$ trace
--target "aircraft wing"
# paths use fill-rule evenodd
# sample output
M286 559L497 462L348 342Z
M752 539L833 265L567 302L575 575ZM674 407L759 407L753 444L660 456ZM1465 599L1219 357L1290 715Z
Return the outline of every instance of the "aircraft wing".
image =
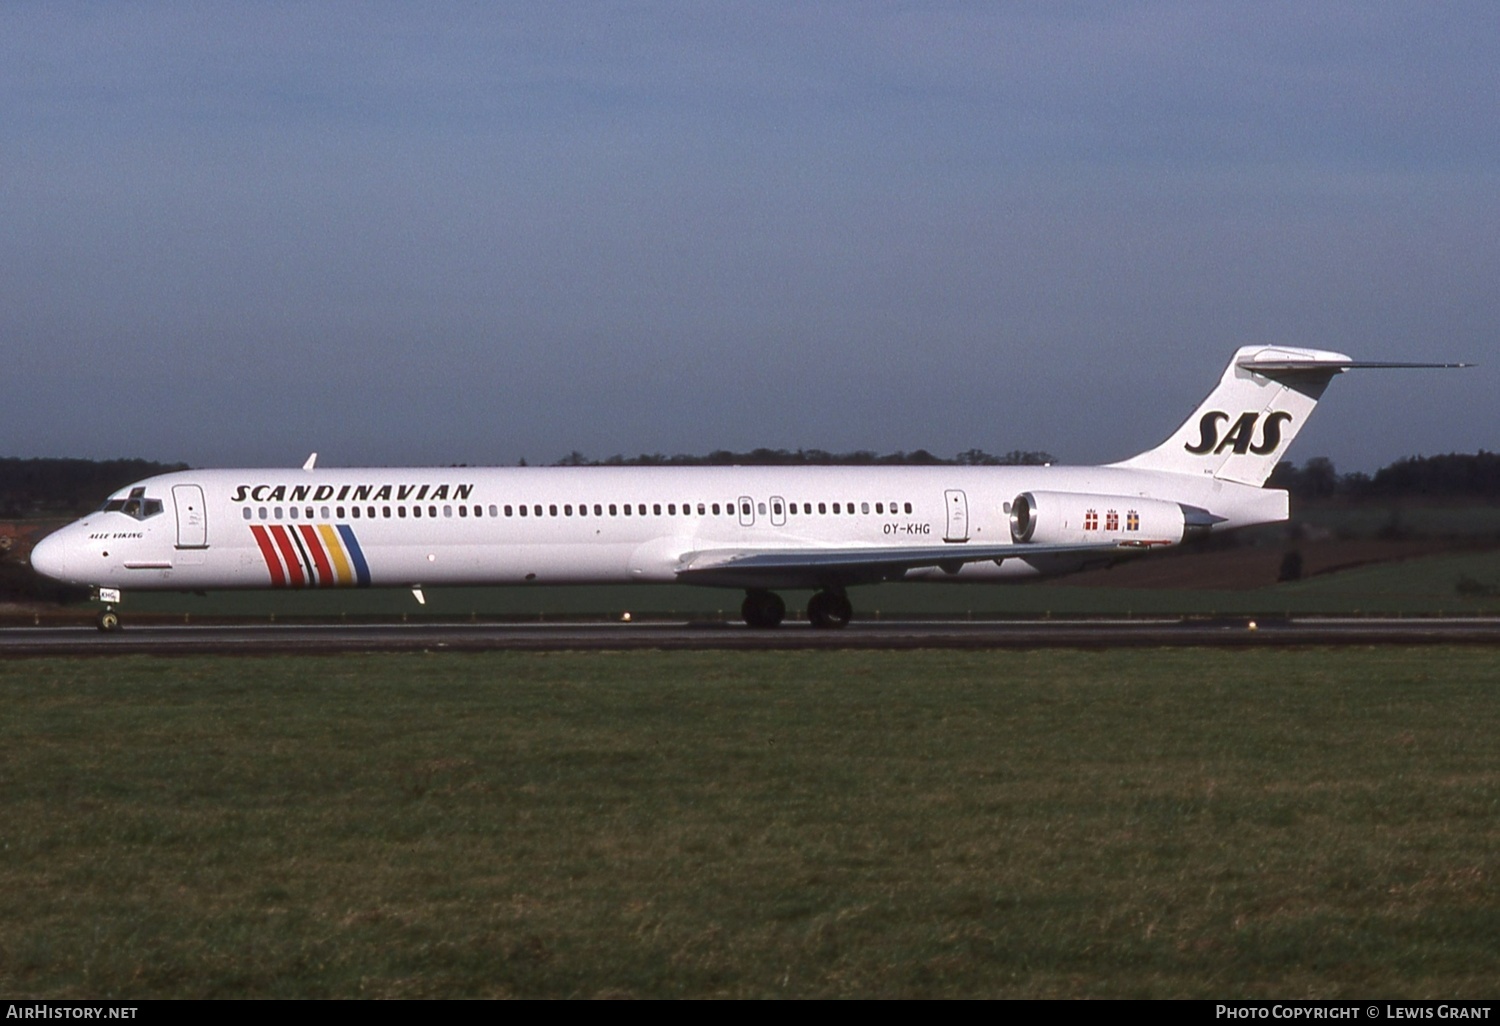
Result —
M675 572L681 582L732 587L820 587L898 580L909 570L936 567L955 574L964 564L978 562L1095 555L1105 559L1145 552L1147 546L1110 542L1086 544L1037 544L1015 543L978 545L969 543L904 547L813 548L745 551L725 550L686 553Z

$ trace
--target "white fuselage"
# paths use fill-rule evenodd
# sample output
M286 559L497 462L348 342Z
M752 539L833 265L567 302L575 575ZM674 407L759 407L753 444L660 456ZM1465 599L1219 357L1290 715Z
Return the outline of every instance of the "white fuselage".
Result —
M1188 474L1110 467L937 467L465 468L187 471L156 477L117 492L103 508L45 539L32 555L39 572L78 584L132 590L350 586L409 586L674 582L686 568L714 555L941 546L957 554L969 546L1011 544L1010 503L1022 492L1084 493L1176 503L1212 514L1214 531L1286 519L1286 493ZM906 569L898 577L950 581L995 581L1077 569L1099 559L1098 553L1033 559L1009 558ZM792 587L842 583L813 571L772 576L768 586ZM1181 537L1151 540L1151 544L1173 544ZM697 583L734 585L707 577Z

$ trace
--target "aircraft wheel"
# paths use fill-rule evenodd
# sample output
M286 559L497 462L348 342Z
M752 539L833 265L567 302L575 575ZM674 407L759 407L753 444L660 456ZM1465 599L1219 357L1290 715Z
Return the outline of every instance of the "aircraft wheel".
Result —
M839 629L847 626L852 617L852 605L844 594L828 591L822 591L813 596L808 605L808 617L812 626L821 629Z
M781 623L785 615L785 604L778 594L767 591L748 591L742 606L742 616L747 625L753 628L774 628Z
M114 610L103 610L98 614L96 623L99 630L107 633L118 632L121 628L120 616Z

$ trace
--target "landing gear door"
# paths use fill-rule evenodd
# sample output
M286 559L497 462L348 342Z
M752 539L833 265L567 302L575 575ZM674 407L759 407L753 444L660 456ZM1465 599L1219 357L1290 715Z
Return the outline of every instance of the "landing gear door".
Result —
M177 532L176 548L181 549L202 549L207 547L206 512L203 492L201 486L189 484L182 484L171 487L176 514Z
M946 490L945 495L947 519L945 542L966 542L969 538L968 515L966 495L962 490Z

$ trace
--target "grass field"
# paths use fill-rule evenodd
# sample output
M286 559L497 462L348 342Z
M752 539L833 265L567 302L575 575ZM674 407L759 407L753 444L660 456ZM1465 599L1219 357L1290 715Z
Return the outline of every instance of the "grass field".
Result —
M442 654L236 659L17 660L0 665L0 994L41 996L1326 996L1495 997L1500 976L1500 770L1493 749L1500 722L1499 654L1486 649L1227 652Z

